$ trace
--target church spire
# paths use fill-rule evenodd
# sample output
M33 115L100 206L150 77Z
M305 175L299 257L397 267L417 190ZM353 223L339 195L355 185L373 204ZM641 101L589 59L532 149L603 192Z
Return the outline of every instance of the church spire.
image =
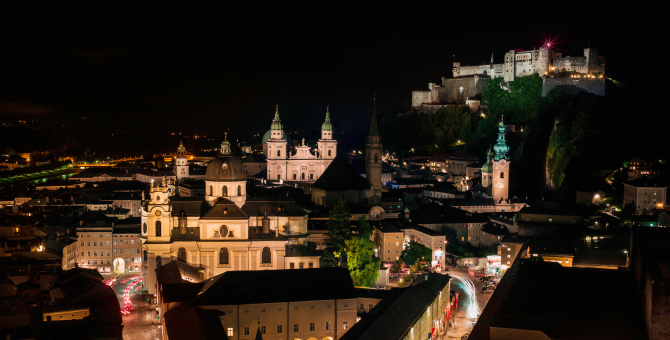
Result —
M282 126L278 111L278 105L277 103L276 108L275 116L271 125L271 130L283 130L283 126Z
M376 93L372 95L374 96L373 103L373 112L372 117L369 134L368 137L375 136L377 137L381 135L380 134L378 130L378 125L376 111Z
M333 130L333 129L329 114L329 106L327 106L327 108L326 117L324 122L322 125L322 131L329 131Z
M509 150L509 146L506 145L505 135L506 129L503 120L503 116L501 116L501 120L498 126L498 132L499 130L497 144L493 148L495 152L494 160L499 161L503 159L505 160L509 160L507 154Z
M224 156L229 156L231 153L230 144L227 140L227 132L225 132L224 135L224 140L221 144L221 155Z

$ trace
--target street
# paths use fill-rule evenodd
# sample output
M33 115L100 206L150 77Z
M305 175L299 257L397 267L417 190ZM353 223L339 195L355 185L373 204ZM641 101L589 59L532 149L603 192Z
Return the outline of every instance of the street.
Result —
M160 327L160 323L156 316L156 307L150 304L139 294L139 290L133 289L130 294L130 299L133 309L127 314L122 314L123 324L123 340L162 340L162 335ZM124 280L141 276L137 274L122 274L111 286L117 295L121 309L122 311L125 305L124 300L124 291L134 280L129 280L124 283L120 283ZM106 280L112 276L105 275ZM154 324L152 328L152 321ZM140 285L134 287L140 287Z
M493 292L481 293L481 290L484 285L482 281L469 274L467 268L452 268L443 273L452 276L451 284L451 289L459 293L458 303L455 315L453 321L454 328L448 330L446 339L459 339L464 335L470 332Z

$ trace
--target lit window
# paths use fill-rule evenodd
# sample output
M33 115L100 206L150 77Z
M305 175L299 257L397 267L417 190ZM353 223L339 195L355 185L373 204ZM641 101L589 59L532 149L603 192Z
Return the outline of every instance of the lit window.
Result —
M230 336L228 337L233 336L233 328L227 328L227 335Z

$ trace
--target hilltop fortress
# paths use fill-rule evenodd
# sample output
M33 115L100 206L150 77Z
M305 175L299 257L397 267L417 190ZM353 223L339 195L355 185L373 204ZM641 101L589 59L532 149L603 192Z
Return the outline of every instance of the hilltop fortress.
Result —
M598 56L597 49L591 48L584 49L584 56L574 57L563 57L561 52L552 51L547 45L540 48L528 51L520 50L511 50L505 54L503 64L494 64L493 54L489 65L461 66L460 62L453 62L453 78L442 77L442 84L429 83L427 91L412 91L412 108L421 112L431 113L443 107L451 105L468 105L474 110L478 110L479 100L475 96L482 93L487 86L489 79L501 77L507 82L513 81L518 77L528 76L536 73L544 78L542 95L544 96L556 86L566 85L573 86L598 95L604 95L604 78L605 68L604 57Z

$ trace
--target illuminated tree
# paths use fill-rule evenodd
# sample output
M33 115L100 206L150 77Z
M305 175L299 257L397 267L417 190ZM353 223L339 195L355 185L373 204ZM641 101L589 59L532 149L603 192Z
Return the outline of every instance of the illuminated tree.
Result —
M379 275L379 270L382 260L374 255L374 242L369 240L370 234L370 227L364 216L359 219L358 228L359 232L349 239L345 241L348 268L354 284L356 286L373 287Z
M325 239L326 248L324 252L323 263L324 267L335 267L342 266L343 262L343 258L346 240L351 239L351 219L350 214L343 200L340 199L330 211L330 214L328 222L328 231L326 241Z

